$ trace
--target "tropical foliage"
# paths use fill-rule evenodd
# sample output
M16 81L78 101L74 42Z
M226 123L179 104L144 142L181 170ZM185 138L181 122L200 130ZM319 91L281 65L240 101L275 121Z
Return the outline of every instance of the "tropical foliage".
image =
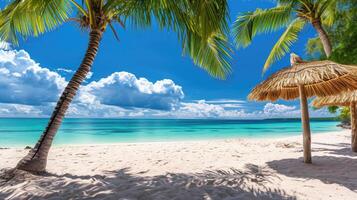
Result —
M351 0L344 0L340 2L340 12L338 12L335 22L332 26L328 27L327 31L330 36L333 49L332 55L329 59L333 60L340 63L349 64L357 64L357 22L357 1ZM323 51L322 45L318 38L313 38L308 41L307 47L307 51L311 57L325 58Z
M351 118L350 115L350 111L349 107L330 106L329 105L328 110L329 112L333 114L335 114L339 113L338 117L339 119L340 120L345 123L350 122Z
M273 47L264 65L263 71L265 71L276 61L282 58L285 54L289 52L292 44L297 41L298 35L309 22L315 29L319 35L319 38L323 45L323 49L328 57L331 53L331 44L328 36L325 31L325 27L331 26L335 20L335 13L337 9L337 1L333 0L277 0L277 6L269 9L259 9L239 15L235 21L233 26L232 33L237 47L245 47L251 44L251 43L255 35L262 33L268 33L285 28L285 30Z
M356 25L357 17L357 1L353 0L342 0L338 6L340 11L337 14L336 20L332 26L328 27L327 31L331 37L330 36L333 49L332 53L329 59L340 63L347 64L357 64L357 23ZM325 59L326 57L323 52L323 48L321 43L318 37L309 40L307 46L307 52L312 58L316 58ZM328 106L329 112L335 114L337 112L341 121L346 122L350 121L350 111L349 107Z

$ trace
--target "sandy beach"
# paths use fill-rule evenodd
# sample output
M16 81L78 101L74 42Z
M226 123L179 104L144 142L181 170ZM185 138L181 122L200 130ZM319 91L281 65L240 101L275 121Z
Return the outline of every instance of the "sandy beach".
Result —
M350 151L350 131L345 131L317 134L312 134L313 164L303 164L302 159L302 145L300 136L277 139L239 139L178 142L118 144L54 147L50 153L48 163L48 173L40 176L25 173L21 173L6 183L2 182L0 186L0 199L80 199L84 198L93 199L240 199L357 199L357 154ZM17 162L28 150L12 148L0 150L0 169L14 167Z

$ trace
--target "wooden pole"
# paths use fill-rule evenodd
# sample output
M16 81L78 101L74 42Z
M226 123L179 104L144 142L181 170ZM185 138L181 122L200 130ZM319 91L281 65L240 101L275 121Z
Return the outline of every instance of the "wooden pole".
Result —
M350 106L351 120L351 148L353 152L357 152L357 115L356 102L351 102Z
M300 100L301 110L301 117L303 132L303 138L304 158L304 163L312 163L311 154L311 139L310 126L309 119L308 106L305 88L304 85L299 85Z

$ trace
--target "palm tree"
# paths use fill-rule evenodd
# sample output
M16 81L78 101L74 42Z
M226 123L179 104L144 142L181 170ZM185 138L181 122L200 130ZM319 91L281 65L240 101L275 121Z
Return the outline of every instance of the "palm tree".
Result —
M237 47L247 47L251 42L253 38L256 34L276 31L282 28L286 28L272 49L264 65L263 72L264 72L269 68L272 63L282 58L287 53L288 53L292 44L297 41L299 32L301 32L307 23L311 24L317 32L327 57L331 56L332 48L330 40L323 26L328 26L332 25L337 7L337 0L277 0L277 6L269 9L258 9L252 12L248 12L238 16L233 25L232 32Z
M226 37L228 30L227 20L228 8L226 0L213 0L209 1L203 0L117 0L84 0L80 1L72 0L12 0L0 13L0 40L11 41L17 45L19 37L26 38L30 36L37 36L53 29L65 22L71 21L78 22L79 26L89 32L89 44L81 64L64 90L51 116L47 126L37 143L17 165L17 169L35 172L41 172L45 171L49 149L68 108L78 89L88 73L90 71L104 33L108 27L113 31L116 38L118 37L114 27L115 22L123 27L127 22L136 27L148 27L155 22L161 27L177 32L179 41L181 41L184 54L189 55L193 60L195 64L205 69L212 75L223 79L230 70L230 49Z

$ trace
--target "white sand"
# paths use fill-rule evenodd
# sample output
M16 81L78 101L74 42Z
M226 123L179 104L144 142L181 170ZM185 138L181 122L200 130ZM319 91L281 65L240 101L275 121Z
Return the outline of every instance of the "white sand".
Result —
M50 153L48 163L48 174L41 176L26 174L16 177L6 183L0 183L0 199L23 199L31 197L35 199L80 199L84 198L109 199L249 199L357 199L357 153L350 152L350 131L345 131L312 135L313 146L313 164L302 164L302 150L301 137L293 137L281 139L238 139L205 141L125 144L54 147ZM15 166L18 160L26 154L27 150L19 149L0 149L0 169Z

